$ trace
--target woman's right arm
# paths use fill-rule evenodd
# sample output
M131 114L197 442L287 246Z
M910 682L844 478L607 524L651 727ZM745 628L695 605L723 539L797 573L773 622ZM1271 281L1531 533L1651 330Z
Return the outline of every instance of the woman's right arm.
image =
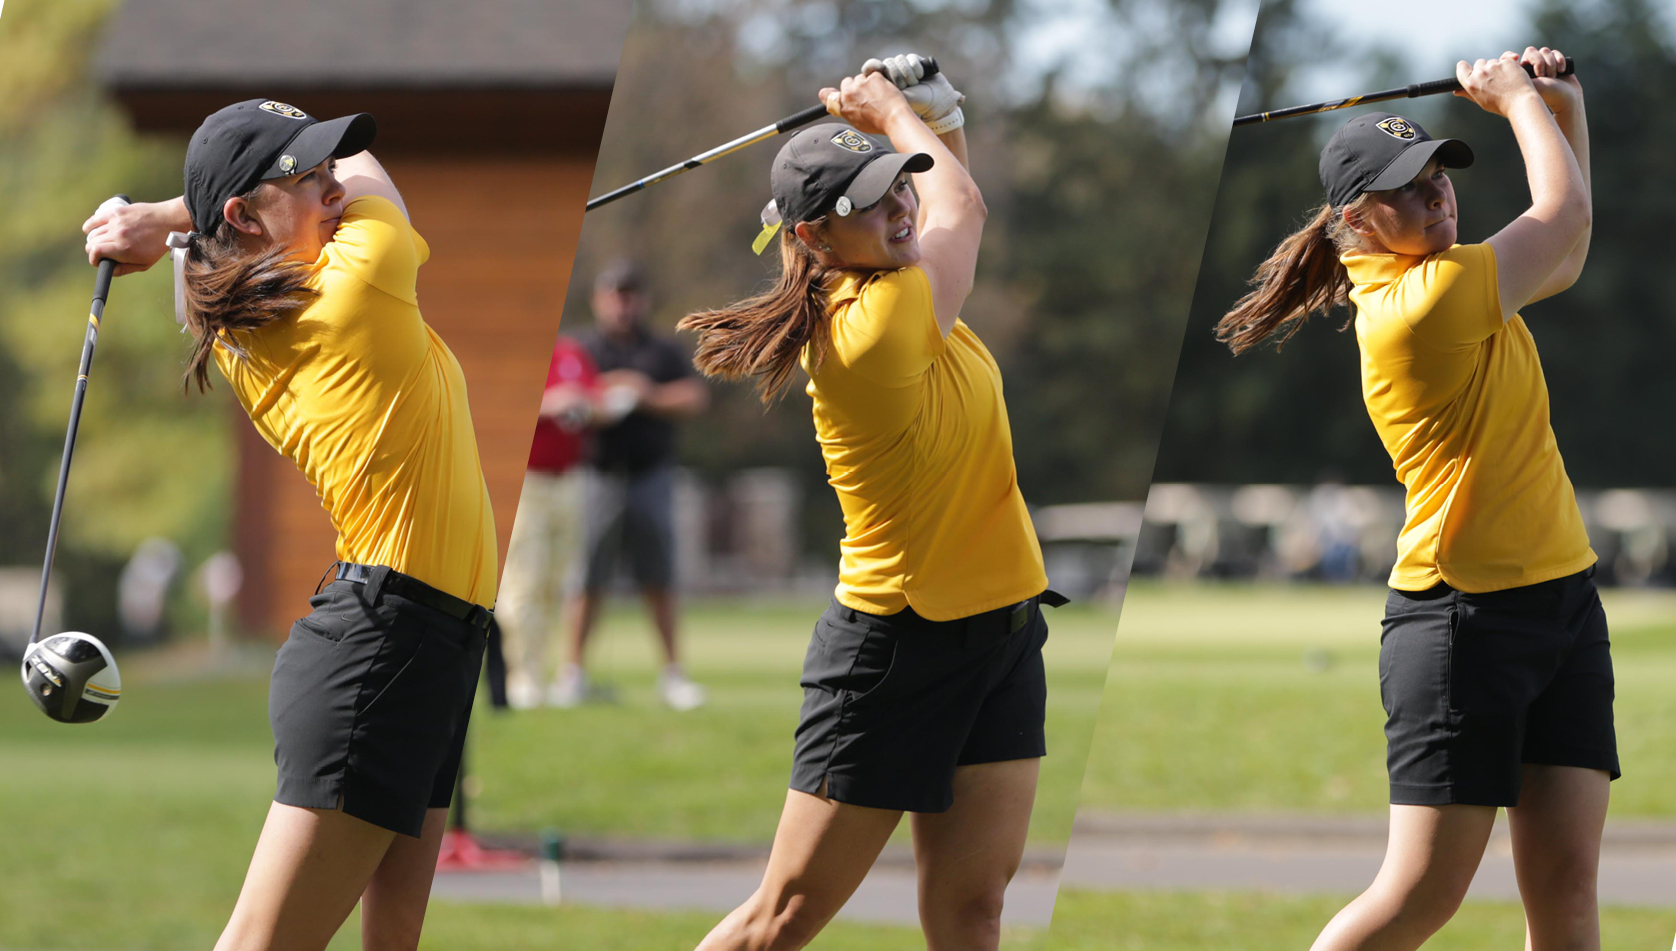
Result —
M822 89L821 98L828 108L863 132L885 134L900 153L923 152L933 156L934 167L913 177L921 202L918 230L922 257L919 265L931 284L933 305L940 330L946 336L952 330L975 279L975 266L987 211L980 190L965 168L964 156L957 156L914 112L898 88L880 72L844 79L839 89ZM957 141L964 151L964 130L956 130Z
M1504 322L1536 298L1571 255L1591 225L1592 212L1587 184L1575 155L1544 100L1511 52L1496 60L1456 65L1466 95L1486 110L1505 117L1511 125L1524 159L1532 203L1524 213L1487 240L1496 255L1498 288Z
M335 175L345 189L345 204L358 197L373 195L383 197L395 204L405 217L410 217L402 197L387 172L368 150L336 160Z
M170 231L189 232L194 228L183 198L156 203L135 203L101 209L83 223L82 230L87 235L85 247L90 265L106 258L120 262L114 274L118 276L147 270L167 253L166 239Z

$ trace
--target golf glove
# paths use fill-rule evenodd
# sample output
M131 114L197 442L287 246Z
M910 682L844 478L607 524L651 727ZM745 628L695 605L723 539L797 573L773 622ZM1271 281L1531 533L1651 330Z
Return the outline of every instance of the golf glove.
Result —
M863 76L877 71L883 73L899 87L916 114L922 118L933 133L940 135L962 127L965 120L960 105L966 97L955 89L944 74L939 72L928 78L924 77L926 58L909 52L881 59L869 59L862 67Z

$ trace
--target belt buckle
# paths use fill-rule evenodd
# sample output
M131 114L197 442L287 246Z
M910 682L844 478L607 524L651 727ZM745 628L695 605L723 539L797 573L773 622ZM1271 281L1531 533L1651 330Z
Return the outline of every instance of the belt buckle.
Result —
M1030 618L1033 599L1028 599L1014 606L1010 612L1008 630L1009 635L1017 633L1025 627Z

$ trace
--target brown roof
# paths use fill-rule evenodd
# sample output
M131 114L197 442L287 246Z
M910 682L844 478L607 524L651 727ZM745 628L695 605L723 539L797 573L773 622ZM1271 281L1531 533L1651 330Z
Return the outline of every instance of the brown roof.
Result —
M282 83L286 88L608 88L613 82L632 6L629 0L216 0L126 0L112 17L96 61L99 80L115 89L259 86Z

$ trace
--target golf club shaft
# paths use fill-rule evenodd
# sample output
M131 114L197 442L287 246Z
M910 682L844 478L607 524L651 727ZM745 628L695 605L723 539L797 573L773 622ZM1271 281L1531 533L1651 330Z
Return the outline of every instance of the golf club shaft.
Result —
M1411 98L1457 92L1463 88L1457 78L1448 78L1380 91L1344 99L1291 107L1238 117L1233 122L1234 126L1262 123L1274 120L1319 113L1402 98ZM1568 56L1560 76L1572 75L1575 70L1575 62ZM1529 64L1521 64L1526 72L1534 76L1534 68Z
M807 108L679 163L588 201L584 210L590 211L630 194L640 191L651 185L668 179L759 142L802 127L830 114L822 103ZM928 79L939 71L936 60L927 60L923 79Z
M98 262L95 287L81 353L64 448L52 508L37 610L29 643L34 644L39 637L45 611L51 570L53 565L68 477L76 438L100 323L117 262L110 259L103 259ZM107 202L129 203L127 197L119 195Z

